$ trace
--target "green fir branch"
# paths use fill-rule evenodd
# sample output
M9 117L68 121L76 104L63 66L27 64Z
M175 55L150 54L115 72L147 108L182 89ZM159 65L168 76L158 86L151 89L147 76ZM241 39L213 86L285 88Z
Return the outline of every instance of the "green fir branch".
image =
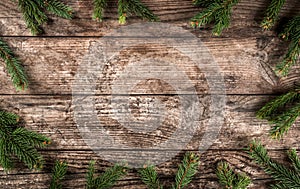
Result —
M107 7L107 0L93 0L94 9L93 12L93 19L97 21L102 22L103 18L104 9Z
M299 173L294 170L290 169L279 163L271 159L268 154L266 149L264 148L260 142L254 141L253 141L247 150L251 158L264 169L264 171L272 177L277 183L273 185L272 184L272 188L284 189L289 188L300 188L300 177Z
M18 116L11 113L3 112L5 111L0 111L0 160L1 166L6 170L13 168L13 162L12 157L15 156L19 158L24 164L28 166L29 169L41 169L43 165L44 161L42 157L37 150L36 147L43 147L47 144L50 144L50 139L44 136L27 130L27 129L19 127L15 128L15 127L19 120Z
M199 157L193 153L188 153L190 152L186 153L182 162L179 166L178 171L175 178L175 184L171 187L174 189L181 189L188 185L192 180L193 176L197 173L197 171L199 164Z
M160 184L157 172L156 171L154 166L152 165L150 165L139 171L139 175L140 175L142 181L147 185L148 189L163 189L163 186Z
M18 90L23 90L27 89L28 85L28 82L27 77L21 64L19 60L14 54L8 45L0 38L0 56L6 64L6 68L11 78L13 84L17 91Z
M104 173L97 177L94 176L95 171L94 164L95 166L95 161L91 161L89 165L87 176L87 188L90 189L105 189L110 188L123 176L127 173L127 168L121 165L119 165L117 164L112 167L107 169Z
M239 189L246 189L251 183L251 179L245 175L236 173L229 167L228 163L224 162L220 162L218 165L216 172L216 174L219 180L219 182L224 188Z
M20 128L16 128L12 136L16 139L20 141L25 141L31 146L41 148L46 146L44 145L47 145L51 143L49 139L45 136L44 136L32 131L30 131L22 127L18 127Z
M119 20L119 24L124 24L126 23L126 19L128 10L128 4L127 0L118 0L118 10Z
M291 40L292 38L296 39L296 35L295 35L299 29L300 25L300 16L295 16L297 17L292 18L286 25L284 28L283 32L280 33L280 37L284 38L282 39Z
M158 17L153 14L151 10L147 7L139 0L119 0L118 3L118 4L119 24L124 24L126 23L126 19L129 13L130 14L134 14L138 16L146 19L150 21L157 21L159 20Z
M288 104L289 103L294 101L300 99L300 94L298 90L294 91L291 91L278 97L273 100L269 102L260 109L256 114L257 118L262 119L266 119L270 120L278 111L280 107L281 108Z
M282 138L285 133L287 132L294 123L296 120L300 115L300 103L298 103L291 108L287 110L283 113L279 115L271 120L271 123L275 124L275 126L273 126L270 132L271 136L276 139L278 139Z
M48 11L54 14L59 17L61 17L67 19L71 19L73 13L72 8L71 8L63 3L57 0L44 0L44 5Z
M0 110L0 125L3 126L9 126L16 125L19 121L19 116L15 114L9 112L3 111Z
M71 19L73 12L72 14L72 9L63 3L58 0L18 0L18 5L19 9L23 15L26 25L30 30L33 35L36 35L42 32L40 26L48 21L48 17L45 12L47 10L60 17L68 19Z
M300 16L296 16L288 22L284 30L280 35L283 39L289 40L291 41L289 47L288 51L281 63L280 63L276 66L276 70L275 70L278 76L286 76L289 72L291 67L296 64L298 59L299 59L300 53Z
M12 169L14 165L13 162L12 158L11 157L11 153L9 147L6 142L6 140L7 139L3 138L0 141L0 164L3 168L6 171ZM3 133L2 134L3 129L0 129L0 136L3 137Z
M86 176L87 184L87 189L92 189L94 186L94 181L95 165L95 161L90 161L87 174Z
M68 166L66 162L58 161L56 161L54 167L52 171L52 178L49 189L62 189L62 185L61 182L64 178L67 172L67 170Z
M272 0L266 11L266 17L265 15L263 22L262 20L261 27L266 30L267 30L273 27L278 19L280 10L281 10L286 1L287 0Z
M296 64L300 54L300 29L299 31L299 35L298 40L292 41L289 47L288 52L285 56L282 62L277 65L275 70L277 75L280 76L287 76L292 66L293 66Z
M41 31L40 25L41 25L47 21L47 15L44 13L43 8L40 3L37 3L40 1L22 0L18 0L18 6L23 15L23 17L27 26L30 30L33 35L35 35L42 32Z
M299 89L298 89L294 91L291 91L276 98L268 103L257 112L257 117L261 119L266 119L272 124L274 124L271 129L270 132L271 137L275 139L279 139L283 137L283 136L290 128L294 123L296 120L300 115L300 102L299 104L300 96ZM288 109L284 109L282 108L288 105L291 105L292 107Z
M223 30L229 27L230 23L230 21L233 5L234 7L237 3L238 5L239 0L225 0L223 1L219 0L215 0L210 3L209 4L206 0L201 2L199 1L194 2L199 5L206 5L207 7L203 11L199 13L191 19L191 26L200 28L200 27L210 23L214 21L215 25L212 31L214 35L219 36L220 36Z
M149 21L157 21L159 20L158 17L153 14L152 11L151 11L139 0L127 0L128 2L128 11L131 13L133 13L138 16L147 19Z
M299 155L298 157L296 150L294 149L292 149L288 151L288 156L293 165L294 168L296 172L300 173L300 162Z

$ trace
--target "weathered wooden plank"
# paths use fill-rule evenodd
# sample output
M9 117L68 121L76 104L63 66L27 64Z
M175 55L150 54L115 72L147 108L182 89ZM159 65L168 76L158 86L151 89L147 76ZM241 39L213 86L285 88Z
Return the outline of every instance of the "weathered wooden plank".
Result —
M291 73L289 77L282 78L279 83L272 69L284 53L281 48L277 48L281 43L277 38L265 38L255 37L257 38L239 39L232 38L228 39L217 38L205 39L204 44L213 57L224 77L225 91L230 94L269 94L278 90L282 90L284 85L288 88L292 88L295 82L300 78L296 68ZM26 71L29 75L30 89L24 92L19 92L19 94L71 94L75 76L79 71L79 67L92 44L100 39L94 38L5 38L19 56L23 63ZM193 50L193 45L182 42L173 48L167 48L157 45L139 45L123 50L110 61L110 67L104 70L100 80L95 80L91 81L91 85L97 85L100 90L95 91L100 94L111 94L110 90L112 83L129 63L145 60L147 58L156 58L160 60L167 61L177 66L179 70L185 73L189 78L191 84L195 86L195 90L200 94L207 93L208 91L206 74L216 74L214 73L205 73L197 68L194 63L185 58L185 54L181 54L175 49L184 47ZM0 67L1 94L15 94L16 92L11 83L9 78L5 72L4 67ZM165 88L166 93L176 94L179 92ZM133 81L128 80L122 85L130 87ZM155 66L158 70L162 70L163 64ZM179 76L176 82L179 84L183 82ZM190 93L186 88L180 91L184 93ZM128 39L128 41L138 39L134 37ZM163 84L158 84L160 87L164 88ZM145 83L144 86L151 84Z
M51 36L101 36L108 32L113 28L118 27L116 2L109 3L109 6L105 13L105 22L101 23L97 23L91 19L92 9L92 1L88 0L73 0L65 2L75 10L75 18L71 21L53 17L50 18L54 20L43 26L45 34ZM177 0L173 1L159 0L154 1L146 0L142 0L155 14L159 16L162 21L180 21L180 26L188 26L189 19L195 15L200 9L193 6L192 1L188 0ZM231 26L234 27L258 27L264 15L264 11L270 1L258 0L254 2L250 2L246 0L242 0L239 5L234 8ZM0 35L13 36L18 36L31 35L29 31L26 27L21 15L17 9L16 3L6 0L0 3ZM291 17L299 13L300 7L296 0L288 0L280 15L282 17ZM137 22L141 22L141 20L130 17L128 24ZM245 30L243 31L249 35L254 36L255 33ZM225 31L225 37L227 33L231 35L240 35L236 32L234 33Z
M44 170L40 172L31 172L27 170L22 165L18 165L18 169L14 170L7 174L0 171L0 184L8 189L13 188L48 188L50 179L51 168L55 160L63 160L67 161L69 166L67 175L64 182L63 181L64 188L84 188L85 182L85 176L90 159L97 160L96 169L100 171L100 173L113 164L102 160L91 151L47 151L42 152L47 162ZM232 150L228 151L224 150L209 150L201 156L200 160L199 170L189 188L220 188L217 182L215 171L217 163L221 161L227 161L239 172L243 172L250 176L253 180L253 183L250 188L265 188L270 179L257 165L250 161L249 157L245 152L238 150ZM169 185L173 183L178 164L181 160L183 153L179 154L170 161L164 163L157 166L157 170L163 184ZM128 174L117 183L114 188L145 188L138 176L137 169L129 170ZM269 150L270 154L275 160L282 162L286 156L281 152Z
M76 125L78 124L78 117L75 121L74 112L75 105L72 102L72 96L61 96L41 95L37 96L23 95L16 95L12 96L1 96L0 107L20 114L27 128L43 133L52 138L54 144L49 147L49 149L56 150L61 149L76 150L91 149L85 142L92 142L88 138L84 141L83 136L90 134L83 131L79 131ZM265 102L272 98L268 96L249 96L229 95L225 98L227 102L224 109L224 115L225 119L222 128L220 129L218 138L211 147L211 149L243 149L254 138L258 138L266 144L268 148L275 149L289 148L293 147L298 148L299 143L298 139L300 134L299 125L298 121L281 141L271 140L268 134L270 126L266 121L262 121L255 118L255 111L259 109ZM128 145L132 149L146 149L161 142L174 138L173 133L180 128L177 121L181 115L177 110L181 107L177 103L176 96L152 95L145 96L132 96L130 102L132 105L130 109L141 121L147 121L147 118L156 114L155 111L151 111L151 107L159 98L166 108L160 115L168 114L167 122L161 122L160 127L156 129L152 132L150 131L146 134L135 132L134 127L127 129L123 123L115 120L121 120L122 114L113 114L118 108L114 109L110 103L110 96L97 96L95 105L97 114L101 124L106 129L110 131L110 136L121 144ZM198 113L205 112L199 120L195 120L196 128L193 137L184 149L189 150L196 150L203 143L202 139L205 132L209 134L214 134L214 132L206 130L209 125L208 121L211 116L209 113L210 108L209 97L202 96L198 98L201 103L201 108ZM177 138L177 144L185 144L185 139ZM138 126L143 124L143 122L137 122L134 126ZM99 123L90 123L98 127ZM113 146L112 150L120 150ZM169 149L177 149L176 146ZM104 136L102 132L99 137ZM86 114L83 110L82 115ZM144 114L139 113L144 111ZM125 99L126 97L119 97Z

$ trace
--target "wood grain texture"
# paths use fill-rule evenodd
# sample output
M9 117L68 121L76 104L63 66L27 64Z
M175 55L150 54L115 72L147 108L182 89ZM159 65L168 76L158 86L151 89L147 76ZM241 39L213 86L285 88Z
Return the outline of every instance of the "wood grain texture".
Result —
M278 80L273 71L278 59L282 57L284 52L278 47L281 42L277 39L272 37L265 39L261 36L256 38L239 39L231 38L210 38L208 41L205 37L203 44L214 59L224 77L225 91L230 94L270 94L276 91L285 91L281 89L284 85L286 89L293 88L294 82L298 80L297 69L294 69L288 77ZM10 44L22 61L25 69L29 76L30 88L21 94L71 94L71 90L74 79L80 65L84 64L83 62L84 56L89 53L89 49L93 44L102 39L88 38L17 38L5 37L4 39ZM207 93L207 87L205 90L205 82L203 76L203 71L195 70L195 64L184 59L185 55L179 55L174 45L175 51L171 51L161 46L152 47L142 46L138 46L122 50L118 56L111 60L115 66L109 68L105 77L107 81L96 81L90 83L95 85L99 83L99 87L106 88L110 88L114 80L118 77L118 73L123 73L116 61L123 59L123 64L138 61L142 58L160 57L163 58L168 52L168 57L163 59L170 62L175 65L179 66L189 77L191 81L195 86L195 90L200 93ZM1 94L14 94L15 91L11 84L10 80L5 71L4 67L0 67ZM99 94L112 94L109 90L103 89ZM180 46L191 48L189 44L182 42ZM259 47L260 43L266 43L266 47ZM133 36L132 40L137 40Z
M208 122L211 118L211 93L203 70L199 69L186 57L178 52L179 47L194 48L193 44L183 40L180 44L171 48L158 44L134 45L121 51L109 61L108 65L96 80L89 83L96 86L95 109L98 120L116 141L128 147L105 149L100 147L92 149L88 144L91 140L83 138L90 133L80 132L74 113L78 105L72 103L72 89L81 64L93 45L114 31L123 27L118 24L116 1L111 1L105 13L104 23L97 23L91 19L92 7L92 0L80 0L64 1L75 10L74 20L65 20L51 15L48 23L43 25L44 33L40 36L31 36L14 2L9 0L0 1L0 34L10 45L22 61L30 80L30 88L23 92L16 92L12 86L2 61L0 61L0 108L17 113L22 118L21 125L29 129L44 134L52 139L52 144L41 151L46 161L44 169L40 172L33 172L25 168L23 164L17 163L15 169L8 173L0 171L0 188L11 189L22 188L48 188L50 180L50 172L55 160L66 160L70 166L62 188L84 188L86 169L91 159L97 160L97 168L100 173L113 164L109 161L121 156L131 161L138 160L140 153L133 153L138 150L143 153L149 153L149 147L171 139L177 139L177 144L171 148L163 150L152 149L153 156L175 153L174 157L159 165L157 169L163 183L170 185L173 181L177 166L186 151L198 151L205 133L212 137L214 132L210 130ZM292 148L300 149L299 144L300 130L299 119L281 141L274 141L267 135L271 126L265 121L255 119L255 112L265 103L280 93L291 89L299 84L299 65L295 66L292 72L285 78L277 78L273 70L286 51L289 44L278 39L275 31L262 31L259 26L269 1L265 0L250 1L241 0L238 6L234 7L230 29L224 31L221 37L211 37L211 25L197 31L189 27L189 19L203 8L194 7L191 0L141 0L165 23L180 27L201 40L213 57L224 77L225 90L220 95L227 100L223 110L224 122L213 145L201 155L201 161L197 175L188 188L220 188L215 173L216 164L223 159L238 171L250 175L254 183L249 187L254 189L265 188L272 181L258 166L251 161L243 149L254 139L259 139L269 150L273 158L286 164L286 150ZM185 98L190 98L191 92L190 87L183 87L180 92L166 82L153 78L141 82L132 88L132 96L112 92L114 81L118 79L123 70L133 62L138 62L144 59L158 57L162 60L171 62L187 75L191 86L194 87L199 99L199 111L193 113L201 114L200 118L191 122L196 125L195 131L187 145L182 138L176 138L172 134L180 127L179 122L182 112L178 111L181 106L178 92ZM119 119L123 113L115 114L115 107L123 108L112 103L113 97L121 101L129 99L131 113L135 122L130 121L130 129L123 126ZM145 188L134 169L118 182L114 188ZM300 11L299 0L288 0L280 14L282 24ZM147 127L141 122L149 119L149 115L165 118L158 128L148 133L139 133L129 130ZM126 36L114 36L121 41L137 41L139 33L133 32ZM147 23L132 15L128 20L128 26L135 23ZM132 87L133 78L116 87ZM155 103L163 106L162 113L155 111ZM179 76L173 83L183 83ZM162 71L163 67L156 65L155 70ZM105 152L111 152L105 157L98 155ZM190 103L187 107L192 108L196 103ZM180 144L185 144L184 148L179 148ZM90 113L82 110L83 115ZM92 123L95 128L100 125ZM170 38L178 37L170 34ZM82 88L90 87L85 84Z
M50 22L43 26L46 35L53 36L101 36L118 26L116 1L111 1L105 13L105 22L99 23L92 21L91 17L92 11L92 2L88 0L73 0L65 2L75 10L75 19L70 21L51 16ZM163 0L157 0L153 1L147 0L142 0L155 14L159 16L160 20L164 22L175 22L182 26L188 27L189 19L195 15L201 8L194 7L190 0L177 0L173 1ZM268 1L264 0L258 0L250 3L246 0L241 0L241 2L234 8L231 26L234 28L239 27L239 28L247 26L250 27L258 27L264 15L264 11L268 4ZM19 35L17 36L31 35L29 31L27 30L21 15L16 7L16 3L6 0L1 2L0 7L0 31L1 35L11 36ZM288 0L281 13L281 17L290 17L297 14L300 9L296 0ZM130 17L128 25L141 20L134 17ZM252 32L248 32L248 35L255 35ZM237 31L234 35L241 35Z

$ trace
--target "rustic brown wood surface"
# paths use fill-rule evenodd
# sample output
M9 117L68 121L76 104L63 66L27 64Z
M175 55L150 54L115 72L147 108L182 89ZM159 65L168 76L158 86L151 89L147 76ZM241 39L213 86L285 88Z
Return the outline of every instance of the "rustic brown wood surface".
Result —
M0 60L0 108L17 113L22 117L22 124L29 129L45 134L53 140L52 144L41 152L46 160L45 168L39 172L33 172L27 169L21 164L17 164L16 169L8 173L0 171L0 188L10 189L21 188L49 188L51 168L55 160L66 160L69 165L68 173L62 188L84 188L86 168L91 159L97 160L97 167L101 172L112 164L101 157L86 144L76 124L74 116L74 104L72 104L72 85L79 67L90 47L102 37L116 29L121 28L118 24L116 2L111 3L105 13L104 23L97 23L91 19L92 0L74 0L65 2L75 10L75 19L66 20L50 16L52 20L43 26L44 34L40 36L32 36L26 27L14 1L5 0L0 2L0 34L9 44L20 58L29 76L30 85L28 91L16 92L12 85L3 65ZM294 87L299 80L299 70L297 66L287 77L278 79L273 71L274 67L284 54L288 44L278 39L274 31L262 31L258 24L263 17L263 13L269 1L265 0L249 1L243 0L233 10L231 28L223 33L221 37L212 37L210 28L195 30L189 27L189 19L201 9L193 6L191 0L177 0L173 1L161 0L143 0L155 14L159 16L162 22L181 27L200 39L215 59L224 77L225 91L223 95L226 100L224 111L224 123L214 144L205 152L201 154L201 162L198 173L189 188L220 188L214 173L217 163L222 160L226 160L238 171L244 172L253 179L252 189L265 188L271 179L256 165L251 161L243 149L255 138L261 140L268 148L272 157L282 162L286 159L285 151L290 148L299 149L300 126L298 121L281 141L273 141L268 135L270 125L265 121L255 119L255 113L263 104L277 95ZM158 171L162 181L167 184L173 182L177 166L186 150L197 152L208 123L210 102L210 92L208 84L202 72L190 64L188 59L178 58L177 52L161 46L138 45L123 51L115 57L101 78L90 83L97 86L96 106L98 118L116 141L133 147L129 149L112 149L111 154L126 154L138 147L147 152L147 147L172 138L173 131L176 127L178 100L176 90L165 83L152 80L142 83L135 87L134 95L130 97L132 104L131 111L142 119L148 117L140 112L147 112L149 101L157 99L164 103L170 113L166 124L157 132L142 134L128 131L112 118L113 112L110 106L112 81L117 78L116 72L133 59L137 61L144 57L163 57L168 53L168 59L186 72L198 95L199 100L202 105L200 120L196 120L197 129L192 139L180 153L170 160L158 166ZM136 170L130 170L128 175L116 184L115 188L145 188L139 178ZM288 0L281 13L281 17L289 18L300 11L298 0ZM129 17L128 24L146 22L134 17ZM186 96L190 95L190 89L184 88L181 92ZM189 43L182 42L178 47L189 47ZM179 149L175 148L165 150L166 154ZM134 32L127 40L136 40ZM126 81L123 85L129 87L133 81ZM114 94L120 99L125 98L122 94ZM134 160L134 156L128 156L128 160ZM178 143L184 142L179 138Z

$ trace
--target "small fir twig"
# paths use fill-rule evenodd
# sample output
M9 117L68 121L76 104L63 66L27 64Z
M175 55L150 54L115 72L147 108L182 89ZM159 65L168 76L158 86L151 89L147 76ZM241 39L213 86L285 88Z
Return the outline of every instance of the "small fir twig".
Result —
M102 22L103 18L104 10L107 6L107 0L93 0L94 9L93 12L93 19L97 21Z
M276 98L268 103L257 112L257 117L261 119L266 119L273 125L270 131L270 133L271 137L275 139L279 139L283 137L283 136L290 128L294 123L296 120L300 115L300 95L299 90L294 90L296 91L291 91ZM293 107L286 109L282 110L286 105L290 105Z
M275 70L278 76L287 76L290 70L290 68L296 64L298 59L299 59L300 53L300 16L296 16L296 17L290 20L286 26L284 30L280 35L283 39L289 40L291 41L289 47L288 51L284 57L284 58L281 63L280 63L276 66L276 70Z
M73 13L71 8L60 1L58 0L18 0L18 6L20 11L22 12L26 25L30 30L33 35L36 35L42 32L40 26L48 21L48 17L46 13L46 10L60 17L67 19L71 19Z
M36 148L40 148L45 146L50 143L50 139L42 135L28 130L22 127L16 127L19 121L19 117L17 115L3 111L0 111L0 163L4 170L9 170L13 168L13 156L18 157L24 164L28 166L29 169L42 169L44 161L43 158Z
M179 165L177 173L175 177L175 184L171 185L173 189L182 189L186 187L192 180L193 177L197 172L198 167L199 163L199 157L193 153L189 152L185 154L181 164ZM147 186L150 189L163 189L164 187L160 182L158 176L158 175L153 165L147 165L147 166L138 172L142 180Z
M246 189L251 183L251 179L247 176L243 174L236 173L229 167L228 163L224 162L220 162L218 165L216 172L219 182L224 188L236 189Z
M119 0L118 3L118 4L119 24L124 24L126 23L126 19L129 13L130 14L134 14L138 16L146 19L150 21L157 21L159 20L157 16L156 16L139 0Z
M289 156L293 163L295 169L291 169L271 159L267 152L267 150L263 147L261 143L256 141L253 141L250 145L247 150L251 158L259 165L263 168L265 172L271 176L276 182L274 185L271 185L272 188L282 189L293 188L300 188L300 175L298 171L298 169L299 157L295 158L295 151L289 151L290 155ZM295 162L296 164L298 166L295 166Z
M99 176L95 177L95 170L94 165L95 167L95 161L91 161L89 165L87 176L87 189L105 189L110 188L123 176L127 173L127 168L124 166L117 164L112 167L107 169L104 173Z
M13 84L17 91L18 90L23 90L27 89L28 85L28 80L20 61L19 60L14 54L9 46L0 38L0 56L6 64L6 68L11 78Z
M163 189L163 187L160 183L157 172L156 171L154 166L152 165L148 165L143 169L139 171L139 175L140 175L142 181L147 185L148 189Z
M118 9L119 23L121 24L125 24L127 18L130 14L134 14L150 21L157 21L159 20L157 16L153 14L153 12L139 0L118 0ZM93 0L94 9L93 14L93 19L102 22L105 8L107 8L107 4L108 0Z
M272 0L266 11L266 17L265 15L263 22L262 20L261 27L266 30L267 30L273 27L278 19L280 10L281 10L286 1L287 0Z
M68 166L66 162L58 161L56 161L54 167L52 171L52 179L50 184L50 188L48 189L62 189L62 183L61 183L65 176L66 175Z
M229 27L230 23L231 14L233 6L237 5L239 1L240 0L226 0L222 1L218 0L213 0L209 2L207 0L201 1L202 0L199 0L195 1L195 4L198 5L206 6L206 9L205 9L196 15L191 19L191 26L200 28L201 27L214 21L215 25L212 32L215 36L220 36L223 30Z
M199 164L199 157L193 153L186 153L181 164L179 165L177 173L175 179L175 184L171 187L174 189L181 189L188 185L192 180L193 176L197 173L197 171Z

